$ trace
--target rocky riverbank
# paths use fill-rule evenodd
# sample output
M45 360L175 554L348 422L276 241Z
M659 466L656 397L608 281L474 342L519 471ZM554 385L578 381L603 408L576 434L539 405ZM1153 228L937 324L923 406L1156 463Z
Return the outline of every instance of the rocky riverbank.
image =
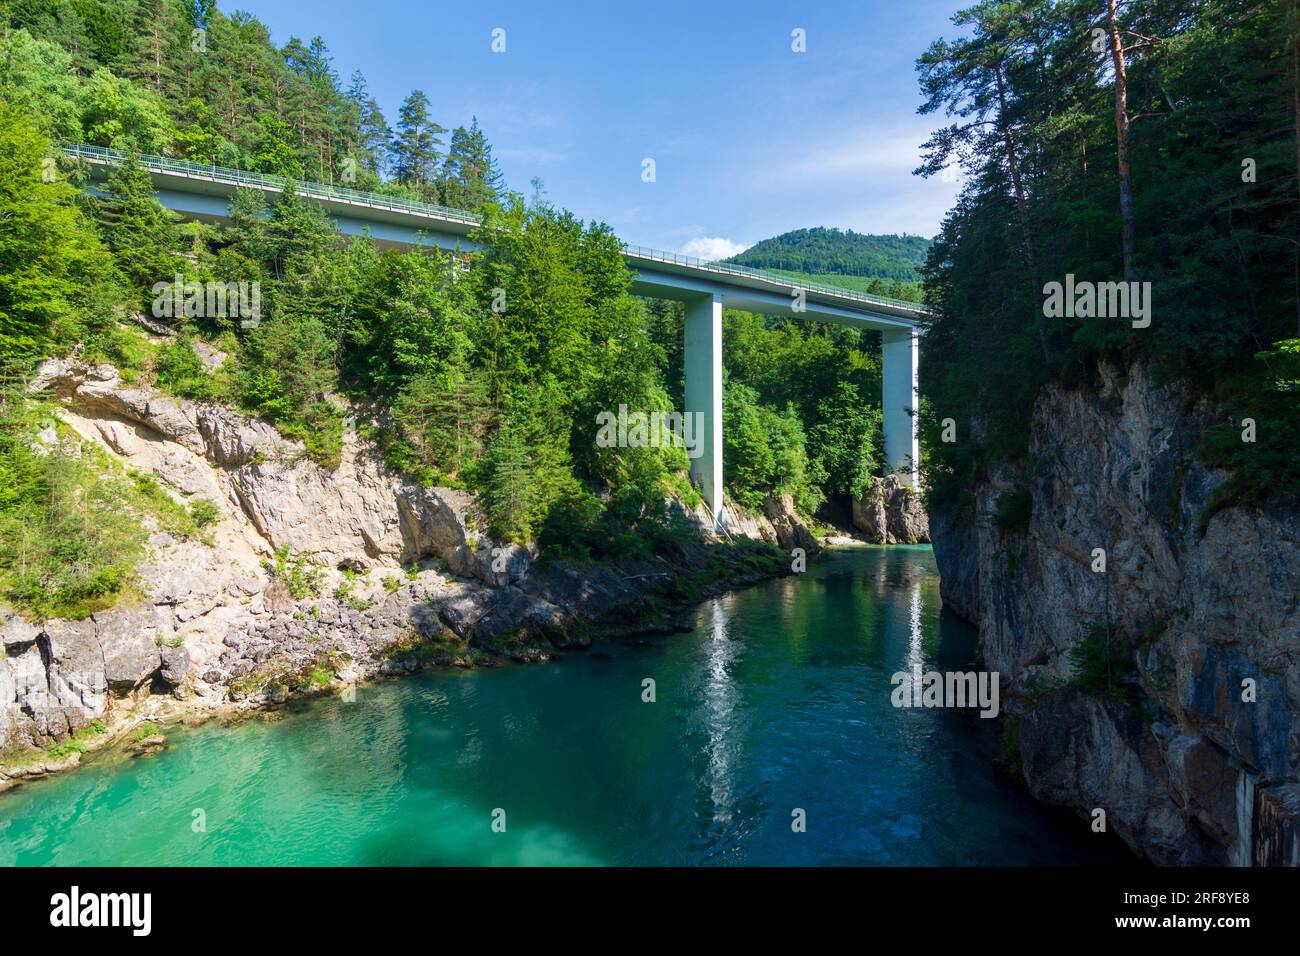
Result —
M1156 864L1300 865L1300 507L1282 498L1228 507L1214 494L1229 477L1199 464L1193 451L1216 412L1175 385L1157 385L1144 367L1103 365L1092 388L1048 387L1037 400L1026 462L997 468L974 491L975 509L968 513L937 512L930 517L945 604L978 627L986 667L1001 674L1007 761L1036 797L1092 819L1104 809L1108 828Z
M371 446L350 433L338 469L323 470L269 425L216 404L179 400L124 383L113 367L52 360L43 366L35 386L58 399L65 424L133 470L154 476L178 501L212 501L218 514L199 537L154 532L133 600L85 619L34 622L0 611L0 787L75 765L81 755L157 720L206 718L275 706L296 695L348 691L356 682L436 666L476 666L507 661L540 661L593 640L674 629L673 612L718 591L791 571L787 549L817 545L786 501L770 501L762 515L730 519L730 544L703 537L670 557L592 566L539 561L529 549L489 538L470 494L452 489L421 486L389 471Z

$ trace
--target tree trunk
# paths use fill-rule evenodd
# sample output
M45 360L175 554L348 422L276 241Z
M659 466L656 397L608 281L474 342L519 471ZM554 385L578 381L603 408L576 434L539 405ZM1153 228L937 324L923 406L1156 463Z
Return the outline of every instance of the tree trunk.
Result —
M1294 134L1295 135L1297 192L1296 231L1297 246L1293 256L1294 283L1297 317L1297 338L1300 338L1300 0L1292 0L1291 25L1292 65L1293 69L1292 82Z
M999 102L999 124L1003 132L1011 178L1015 195L1027 260L1031 273L1037 283L1036 253L1028 220L1026 199L1015 153L1015 143L1008 118L1002 67L1000 63L994 66Z
M1125 281L1132 281L1136 246L1130 164L1128 145L1130 123L1127 106L1127 80L1124 50L1117 21L1117 0L1108 0L1108 24L1111 42L1111 52L1115 75L1115 119L1117 139L1117 154L1122 234L1123 267Z
M1034 294L1038 294L1040 288L1035 246L1028 217L1027 203L1015 150L1015 142L1008 115L1002 66L999 62L994 68L999 104L999 125L1002 130L1021 228L1026 260L1034 287ZM1038 331L1044 362L1051 365L1052 359L1048 333L1040 321Z

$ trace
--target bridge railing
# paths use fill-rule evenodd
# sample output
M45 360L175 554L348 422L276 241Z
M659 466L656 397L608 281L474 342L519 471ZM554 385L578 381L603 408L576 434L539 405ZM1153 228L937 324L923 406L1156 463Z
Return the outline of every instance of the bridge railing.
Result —
M451 220L468 225L481 225L481 218L472 212L370 192L251 172L228 167L203 164L146 154L139 156L139 161L146 169L163 173L172 173L240 186L279 190L291 189L296 193L310 198L331 199L399 212L404 212ZM124 162L128 154L120 150L88 145L64 146L66 152L78 158L107 163Z
M164 173L171 173L234 185L281 191L289 189L304 197L337 200L365 206L453 221L470 226L482 225L481 216L469 211L369 192L252 172L223 166L204 164L143 153L138 160L146 169ZM864 303L925 313L925 307L916 303L798 279L732 263L704 260L687 255L624 243L624 250L629 257L766 280L786 286ZM123 150L80 144L63 147L66 152L75 157L101 163L123 162L130 155Z
M926 311L924 306L915 302L870 294L822 283L809 282L795 277L778 274L737 264L714 260L704 260L680 253L668 252L630 244L624 244L625 252L632 257L735 275L757 278L781 284L786 286L854 300L862 303L907 309L921 313Z

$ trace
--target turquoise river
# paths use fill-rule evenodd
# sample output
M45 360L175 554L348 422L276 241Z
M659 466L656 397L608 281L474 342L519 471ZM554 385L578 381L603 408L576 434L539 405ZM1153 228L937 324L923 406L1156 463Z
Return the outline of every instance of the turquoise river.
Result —
M93 756L78 770L0 794L0 865L348 865L497 865L1126 864L1129 855L1079 819L1045 809L993 769L998 723L952 709L904 709L891 706L891 675L916 663L940 670L973 669L974 633L941 608L932 551L921 547L839 550L806 573L709 600L694 610L694 632L577 652L549 664L432 673L360 687L353 703L335 697L291 708L281 720L169 729L169 747L155 758L129 758L118 749ZM654 679L655 702L642 701L645 679ZM802 809L804 833L791 825Z

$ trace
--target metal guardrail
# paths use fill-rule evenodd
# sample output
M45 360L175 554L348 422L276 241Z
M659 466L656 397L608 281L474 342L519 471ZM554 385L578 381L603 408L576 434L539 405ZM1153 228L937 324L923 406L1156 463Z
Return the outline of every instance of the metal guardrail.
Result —
M146 169L162 173L172 173L234 185L282 191L291 188L295 193L310 198L339 200L359 205L449 220L472 226L481 225L481 217L469 211L358 190L262 174L216 165L207 165L152 155L139 155L139 161ZM66 152L76 157L104 163L122 162L129 155L124 151L88 145L64 146Z
M927 311L924 305L914 302L869 294L836 286L810 282L725 261L703 260L683 254L663 251L624 243L625 253L631 257L707 270L727 274L763 279L785 286L853 300L861 303L899 308L923 314Z
M227 184L280 191L291 189L297 194L310 198L342 201L352 204L452 221L463 225L480 226L483 218L470 211L387 196L381 194L263 174L217 165L208 165L142 153L137 159L146 169L162 173L172 173ZM699 259L691 256L624 243L625 254L631 258L679 265L719 273L766 280L783 286L836 297L870 305L882 306L925 314L928 310L921 304L798 279L732 263ZM75 157L105 164L124 161L129 154L121 150L82 144L64 146L64 151Z

